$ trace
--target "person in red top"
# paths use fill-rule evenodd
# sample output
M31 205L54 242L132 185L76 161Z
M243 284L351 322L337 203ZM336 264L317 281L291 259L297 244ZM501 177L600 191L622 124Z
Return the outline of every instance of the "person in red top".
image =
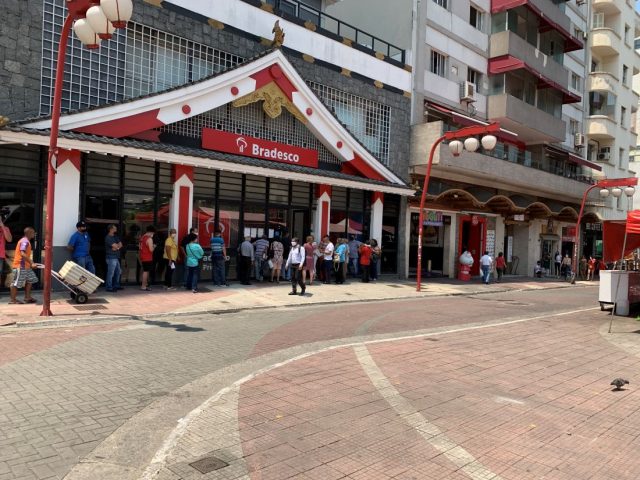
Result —
M6 243L12 241L12 235L10 229L4 225L2 215L0 215L0 277L4 270L4 265L6 257Z
M590 256L587 266L588 266L587 279L588 280L593 280L594 278L595 269L596 265L596 260L594 257Z
M499 252L495 262L497 275L497 283L501 282L502 277L506 269L506 263L505 258L503 254L503 252Z
M362 282L369 283L370 268L372 251L369 240L368 240L360 246L359 251L359 261L362 268Z
M141 290L145 291L149 291L151 290L148 284L149 278L149 274L151 271L153 264L153 254L155 247L153 241L153 237L156 230L152 224L146 227L146 233L140 238L139 245L139 256L143 271L142 278Z

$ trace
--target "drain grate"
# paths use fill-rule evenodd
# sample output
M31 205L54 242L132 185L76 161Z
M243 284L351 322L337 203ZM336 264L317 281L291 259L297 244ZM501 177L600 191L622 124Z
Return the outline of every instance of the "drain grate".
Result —
M92 305L82 305L74 306L74 308L81 311L102 310L106 310L107 308L106 306L102 305L96 305L90 304Z
M189 465L203 474L207 474L213 471L221 469L229 465L228 463L222 460L212 456L203 458L195 462L189 464Z

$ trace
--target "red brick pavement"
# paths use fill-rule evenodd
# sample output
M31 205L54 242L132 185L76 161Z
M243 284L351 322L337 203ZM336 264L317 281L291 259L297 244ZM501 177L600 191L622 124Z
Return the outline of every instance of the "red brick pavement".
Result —
M640 393L633 388L634 373L640 371L640 359L619 350L598 335L602 313L592 312L528 322L394 342L368 344L371 356L401 396L449 438L476 458L485 468L505 479L638 479L640 457L634 454L640 446ZM455 479L468 478L396 413L369 380L351 348L340 348L294 362L251 380L241 388L239 406L240 435L252 479L306 478L401 479ZM612 392L609 383L616 376L632 377L631 387L622 392Z

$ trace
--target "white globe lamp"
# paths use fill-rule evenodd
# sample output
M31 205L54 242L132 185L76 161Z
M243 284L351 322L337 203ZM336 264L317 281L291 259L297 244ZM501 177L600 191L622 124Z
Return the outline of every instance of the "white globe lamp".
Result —
M599 192L600 197L604 199L608 197L610 193L610 192L608 189L604 188L605 189L601 189Z
M464 148L464 146L462 142L458 140L454 140L449 143L449 147L450 151L454 157L455 157L459 156L462 152Z
M464 140L464 149L470 152L476 152L479 146L479 142L475 137L471 137Z
M624 189L625 196L630 197L634 195L635 193L635 188L631 186L629 186Z
M131 0L101 0L100 5L105 15L112 23L115 28L125 28L133 13L133 4Z
M613 197L618 198L622 195L623 192L621 188L616 187L611 190L611 193Z
M484 150L492 151L496 146L497 142L497 138L493 135L484 135L481 140L482 146Z
M100 37L96 33L92 28L86 19L79 19L74 22L73 28L74 32L80 41L89 49L97 49L101 41Z
M106 40L110 39L115 29L113 25L105 15L101 7L97 6L93 6L86 11L86 20L94 31L101 39Z

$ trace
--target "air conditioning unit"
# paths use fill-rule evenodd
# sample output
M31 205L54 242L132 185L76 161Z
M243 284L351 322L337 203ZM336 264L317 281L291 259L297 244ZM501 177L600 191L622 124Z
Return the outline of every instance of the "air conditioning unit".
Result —
M469 81L465 81L460 83L460 101L466 101L471 102L475 101L475 85Z
M601 161L606 161L610 160L611 156L610 147L601 147L599 151L597 158Z
M585 145L585 136L581 133L575 133L574 138L574 146L577 147L584 147Z

